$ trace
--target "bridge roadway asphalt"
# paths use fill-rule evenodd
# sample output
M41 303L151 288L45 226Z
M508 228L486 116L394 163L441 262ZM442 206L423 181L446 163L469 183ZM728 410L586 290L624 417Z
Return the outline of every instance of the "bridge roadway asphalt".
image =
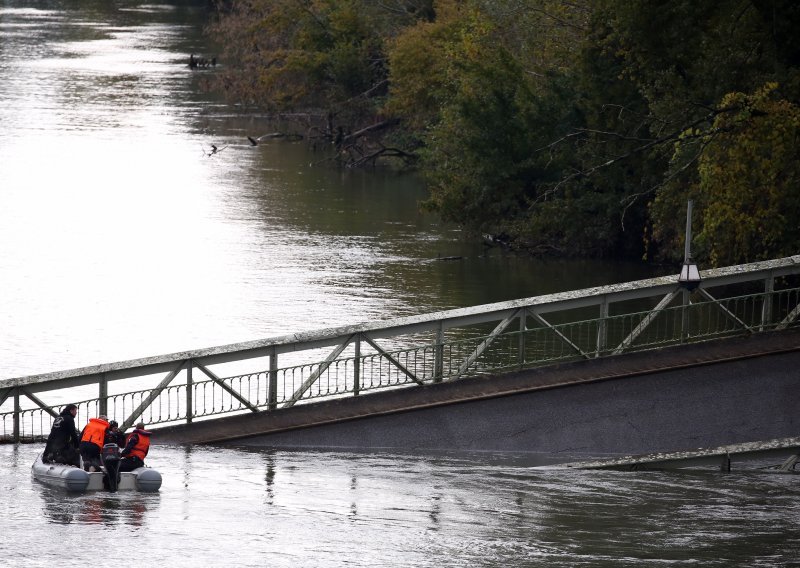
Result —
M206 443L255 447L410 451L443 450L534 452L596 456L687 450L800 435L800 330L787 330L591 360L558 364L527 370L421 387L416 386L384 392L298 405L290 408L195 422L189 425L154 428L153 443L184 444Z

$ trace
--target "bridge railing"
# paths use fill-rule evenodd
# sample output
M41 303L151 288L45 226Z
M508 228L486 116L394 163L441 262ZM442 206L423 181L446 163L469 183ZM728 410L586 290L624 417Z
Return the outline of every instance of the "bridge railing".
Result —
M324 399L362 395L373 391L458 380L464 377L499 373L564 361L602 357L736 335L745 335L797 326L800 309L800 256L706 271L699 287L691 292L677 284L677 277L665 277L459 309L383 322L370 323L213 348L0 381L0 439L33 441L47 434L60 406L70 401L79 405L79 424L100 413L118 420L124 430L140 419L149 425L185 422L238 413L280 409ZM76 402L79 393L89 393ZM237 370L246 363L248 370Z

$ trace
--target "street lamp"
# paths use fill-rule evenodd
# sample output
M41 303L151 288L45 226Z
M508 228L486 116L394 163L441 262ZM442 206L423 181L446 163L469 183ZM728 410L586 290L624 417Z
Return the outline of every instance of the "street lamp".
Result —
M702 280L697 266L693 261L691 257L691 218L693 202L689 200L687 206L687 213L684 262L678 280L679 285L690 291L696 289L700 284Z

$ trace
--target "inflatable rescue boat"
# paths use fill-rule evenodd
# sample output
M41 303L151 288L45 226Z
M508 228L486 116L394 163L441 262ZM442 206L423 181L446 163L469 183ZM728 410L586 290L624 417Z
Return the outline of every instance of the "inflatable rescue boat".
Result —
M162 480L160 472L148 467L141 467L129 472L119 472L115 488L113 480L109 480L105 471L87 472L78 467L57 463L43 463L41 453L32 465L32 477L40 482L72 492L81 492L97 490L136 490L146 492L154 492L159 490Z

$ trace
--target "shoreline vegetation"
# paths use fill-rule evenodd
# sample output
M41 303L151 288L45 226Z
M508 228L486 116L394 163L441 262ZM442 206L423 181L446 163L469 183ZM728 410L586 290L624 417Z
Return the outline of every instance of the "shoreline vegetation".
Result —
M651 262L675 262L682 258L686 201L695 201L693 257L712 267L791 255L800 251L800 38L800 5L790 0L677 0L665 3L613 0L219 0L208 33L223 48L208 87L224 92L231 102L295 122L300 133L335 150L335 160L343 167L364 167L387 161L420 171L429 186L429 197L421 206L496 245L539 255L645 259Z

